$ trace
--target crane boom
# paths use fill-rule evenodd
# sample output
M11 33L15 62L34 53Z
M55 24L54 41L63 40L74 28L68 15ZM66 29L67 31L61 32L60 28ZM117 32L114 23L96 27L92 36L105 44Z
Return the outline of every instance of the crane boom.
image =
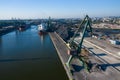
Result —
M92 31L91 22L91 21L88 15L87 14L81 23L79 27L73 36L70 42L69 43L70 50L69 53L70 51L70 56L66 64L70 69L70 63L74 57L76 57L83 63L84 69L85 67L88 71L88 68L87 63L86 63L84 58L82 56L78 56L81 54L82 46L85 35L86 32L90 33L89 32L91 33L90 35L92 35ZM83 27L82 33L81 40L80 38L79 44L76 44L74 41L75 38L77 33L80 32L78 31L82 29Z

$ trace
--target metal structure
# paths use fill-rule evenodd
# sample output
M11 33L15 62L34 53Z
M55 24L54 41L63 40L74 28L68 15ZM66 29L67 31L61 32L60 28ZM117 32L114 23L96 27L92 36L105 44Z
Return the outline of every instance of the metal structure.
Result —
M50 16L47 22L48 30L50 32L54 31L53 30L53 29L51 17Z
M49 17L48 22L48 28L52 27L51 26L51 17Z
M70 56L66 64L70 70L70 62L71 62L73 58L78 58L86 70L89 71L89 67L87 62L86 62L84 57L82 55L81 57L82 44L85 37L86 32L87 33L91 33L89 34L92 35L92 29L91 24L91 20L87 14L86 16L82 22L81 23L78 29L75 33L71 40L70 39L69 45L70 51L69 52ZM80 40L79 43L80 44L76 44L74 41L74 40L76 36L76 34L81 30L82 31L82 35Z

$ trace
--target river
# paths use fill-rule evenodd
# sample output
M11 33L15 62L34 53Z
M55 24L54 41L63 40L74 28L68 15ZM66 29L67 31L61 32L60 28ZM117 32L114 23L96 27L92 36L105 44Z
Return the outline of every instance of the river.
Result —
M62 65L60 61L56 51L50 38L48 34L43 35L39 35L37 30L37 26L31 26L31 28L25 31L15 31L7 34L0 37L0 80L68 80L68 78Z

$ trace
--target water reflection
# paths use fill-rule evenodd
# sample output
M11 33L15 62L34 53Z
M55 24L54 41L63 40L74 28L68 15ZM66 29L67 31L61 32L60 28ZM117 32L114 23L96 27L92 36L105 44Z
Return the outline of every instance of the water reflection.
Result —
M41 40L41 44L43 45L44 37L46 35L39 35Z
M0 46L2 43L2 37L0 35Z
M2 37L0 35L0 56L2 52Z
M40 38L41 43L43 46L45 39L46 41L46 38L48 34L47 33L41 34L39 31L38 34Z

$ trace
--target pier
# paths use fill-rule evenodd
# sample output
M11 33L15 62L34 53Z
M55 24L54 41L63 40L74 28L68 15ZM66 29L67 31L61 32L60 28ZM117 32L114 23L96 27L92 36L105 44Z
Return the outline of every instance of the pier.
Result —
M58 55L62 63L67 74L69 78L69 80L119 80L120 78L120 74L119 70L115 69L114 65L115 66L119 66L119 64L112 64L108 63L100 57L96 56L94 52L88 49L90 54L90 60L93 61L91 62L95 64L96 63L101 65L101 70L93 69L90 73L86 71L85 70L81 65L79 60L78 62L78 59L74 59L71 64L71 69L69 69L66 65L66 63L70 55L67 54L68 47L67 46L65 41L55 32L51 33L49 33L50 36L55 48L56 48Z

